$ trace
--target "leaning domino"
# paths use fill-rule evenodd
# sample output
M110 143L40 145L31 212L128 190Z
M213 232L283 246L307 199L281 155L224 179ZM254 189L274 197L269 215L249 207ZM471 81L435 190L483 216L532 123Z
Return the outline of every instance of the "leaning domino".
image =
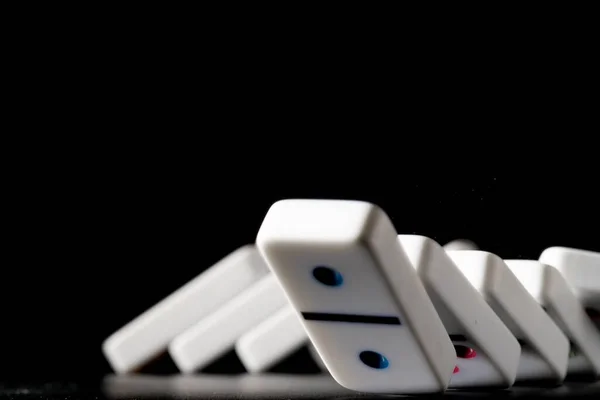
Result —
M116 373L122 374L137 371L149 362L166 351L169 343L173 338L222 305L240 292L268 274L269 270L257 250L252 244L238 249L126 325L105 340L102 346L103 353Z
M553 266L559 270L585 307L587 312L595 321L598 328L600 328L600 286L600 253L584 250L562 247L552 247L544 250L539 258L540 262Z
M290 304L242 336L236 344L236 353L247 370L252 373L263 373L308 343L310 347L310 352L317 363L326 370L318 353L309 340L296 312ZM476 245L469 240L453 240L445 245L444 249L462 250L477 249Z
M202 369L234 347L237 340L246 332L260 323L266 318L287 304L286 297L275 276L269 274L234 298L217 310L176 337L169 345L169 354L179 369L186 374Z
M308 349L313 359L322 372L327 373L329 372L327 368L317 350L310 340L308 340Z
M592 322L587 316L584 309L564 278L556 268L534 260L504 260L507 265L527 290L546 310L548 314L562 330L571 341L571 352L569 360L568 372L577 374L590 373L596 376L600 376L600 336Z
M399 235L399 240L420 277L455 347L457 356L457 367L450 383L450 388L479 387L511 387L515 381L519 365L521 349L516 338L486 302L482 296L471 284L450 258L444 249L435 241L427 237L415 235Z
M443 246L444 249L448 251L469 250L478 250L478 249L477 245L473 242L469 240L463 239L459 239L449 242Z
M265 372L308 343L310 352L315 361L323 370L327 371L318 353L310 341L301 323L298 314L290 304L242 336L236 344L236 353L247 370L252 373L260 373ZM476 245L471 241L460 239L445 244L444 249L464 250L471 249L477 249ZM520 348L515 340L516 345L520 353ZM510 351L505 354L509 357ZM474 363L473 368L479 363ZM461 377L466 374L464 371Z
M292 306L288 304L260 324L249 331L238 340L235 347L238 357L247 370L252 373L259 373L267 371L281 361L310 342L297 313ZM312 356L321 367L320 356L311 349Z
M567 372L569 349L569 341L559 328L513 274L503 260L491 253L480 251L447 251L450 257L476 289L480 292L491 307L521 343L521 358L517 375L517 381L532 380L549 380L560 382L565 378Z
M256 239L258 248L284 289L292 305L301 316L302 325L333 378L344 387L357 391L402 394L444 391L448 386L456 363L455 350L435 309L416 273L397 239L397 233L387 215L375 205L358 201L316 200L282 200L271 206L263 222Z

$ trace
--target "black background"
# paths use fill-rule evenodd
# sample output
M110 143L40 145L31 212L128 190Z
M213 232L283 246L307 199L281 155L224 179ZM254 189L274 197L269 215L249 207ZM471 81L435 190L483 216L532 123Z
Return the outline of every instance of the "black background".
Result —
M289 197L359 199L375 202L389 212L399 233L419 233L443 242L464 237L505 258L536 258L547 246L562 245L600 251L597 162L593 142L597 126L593 74L585 74L591 52L574 47L581 40L552 39L545 55L537 36L520 55L495 43L457 42L420 46L416 57L405 51L415 35L390 47L375 49L376 42L359 37L353 40L317 37L315 43L305 43L306 28L296 29L301 39L279 38L278 31L266 28L264 39L250 35L255 29L232 33L226 44L221 41L230 29L224 25L197 35L198 15L191 24L180 24L171 38L160 20L148 19L149 29L134 29L134 36L116 34L115 41L105 42L114 25L105 21L92 28L99 39L83 37L82 30L66 27L63 39L54 37L51 30L33 34L31 42L6 41L19 49L6 65L14 68L5 81L17 86L4 105L0 194L3 201L0 279L0 381L96 379L111 371L101 353L101 343L108 335L239 246L253 241L265 213L273 201ZM11 39L27 34L21 25ZM126 22L145 20L137 14ZM561 59L574 70L556 64Z
M369 200L386 209L399 233L416 233L432 237L442 244L457 238L470 238L482 248L507 258L537 258L544 248L556 245L577 247L600 251L598 236L598 197L594 177L579 175L543 175L517 178L492 175L475 176L458 172L418 173L400 169L377 175L378 167L345 173L343 168L292 168L294 161L258 171L249 159L241 162L225 152L215 151L217 158L185 167L172 158L165 164L111 164L109 160L94 168L87 162L83 171L74 168L38 170L12 194L15 204L12 215L16 217L5 243L6 258L2 268L2 340L4 344L0 359L0 371L4 377L32 379L68 379L98 377L111 371L101 353L101 343L108 335L239 246L253 242L264 215L274 201L284 198L325 198Z

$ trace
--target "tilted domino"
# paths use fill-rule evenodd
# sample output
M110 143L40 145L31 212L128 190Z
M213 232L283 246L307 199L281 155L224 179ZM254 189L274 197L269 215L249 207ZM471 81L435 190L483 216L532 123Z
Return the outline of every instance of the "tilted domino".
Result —
M115 372L122 374L137 371L165 351L173 338L215 310L245 289L269 273L268 268L253 244L237 249L210 268L117 331L104 341L102 347L103 352Z
M327 368L317 350L313 344L309 340L308 348L309 352L311 355L313 359L322 372L327 373L329 372Z
M242 336L236 343L236 352L242 363L249 372L256 373L265 372L308 343L310 352L317 363L323 370L327 370L320 356L310 341L297 313L290 304L288 305ZM472 242L467 240L455 240L445 245L444 249L476 249L476 245ZM505 354L511 354L508 350Z
M491 253L480 251L447 251L447 253L475 288L480 292L491 307L520 342L522 346L517 381L530 380L551 380L557 382L563 381L567 372L569 349L569 341L560 329L522 285L502 259Z
M469 240L463 239L459 239L449 242L443 246L444 249L448 251L469 250L478 250L478 249L477 245L473 242Z
M260 324L239 338L236 344L236 352L245 368L252 373L258 373L267 371L290 355L304 346L309 345L312 356L321 369L326 370L320 357L310 342L298 315L292 306L288 304Z
M186 374L202 369L233 348L239 337L287 304L287 300L279 283L274 275L269 274L218 309L173 339L169 346L169 354L179 369Z
M504 260L507 265L527 290L546 310L551 317L571 341L571 351L569 362L568 372L577 374L586 373L591 373L596 376L600 376L600 335L591 321L587 316L583 307L559 271L553 267L534 260Z
M404 394L442 391L447 388L455 367L456 353L445 329L415 270L408 259L397 238L397 233L387 215L375 205L358 201L330 200L282 200L271 206L262 224L256 239L257 246L274 274L282 285L292 305L301 317L301 321L309 337L334 379L344 387L357 391Z
M544 250L539 258L540 262L553 266L558 269L584 306L588 314L594 321L597 327L600 329L600 253L585 250L563 247L551 247Z
M450 388L487 387L511 387L516 380L521 352L519 342L481 295L472 285L440 245L433 240L424 236L414 235L399 235L399 240L420 277L455 347L457 356L457 367L450 383Z

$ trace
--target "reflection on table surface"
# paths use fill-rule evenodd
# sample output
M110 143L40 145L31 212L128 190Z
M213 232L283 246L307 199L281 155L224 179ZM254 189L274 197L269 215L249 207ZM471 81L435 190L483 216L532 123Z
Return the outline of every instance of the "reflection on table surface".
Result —
M320 399L345 400L388 399L396 397L421 399L450 400L500 399L519 398L519 400L534 399L600 399L600 382L570 382L557 387L541 387L540 385L516 386L507 390L482 390L466 391L450 390L443 394L435 394L415 396L390 396L359 393L345 389L336 383L328 374L320 375L288 375L278 374L225 376L209 374L162 376L140 375L108 375L100 382L94 379L87 382L12 383L0 382L0 398L27 400L84 400L163 399L177 399L200 400L231 398L240 400L249 399L272 399L293 400Z
M170 377L145 376L141 375L121 376L112 375L105 378L103 388L105 395L110 398L139 397L186 397L209 398L221 397L254 398L283 397L287 398L302 397L337 397L341 396L364 397L364 395L345 389L338 384L328 375L288 375L274 374L254 375L249 374L236 376L202 375L178 375Z
M324 398L341 399L389 398L393 396L385 395L380 396L350 391L340 386L327 374L313 376L272 374L256 375L247 374L236 376L198 375L178 375L169 377L147 376L142 375L120 376L112 375L106 377L103 383L103 394L110 399L139 398L184 398L195 399L230 398L243 399L272 398L291 399ZM518 397L523 399L530 398L600 398L600 383L571 382L557 387L544 387L516 386L508 390L498 390L448 391L443 394L437 394L414 396L400 396L405 397L440 399L450 397L454 400L461 398L469 399L480 398L503 398Z

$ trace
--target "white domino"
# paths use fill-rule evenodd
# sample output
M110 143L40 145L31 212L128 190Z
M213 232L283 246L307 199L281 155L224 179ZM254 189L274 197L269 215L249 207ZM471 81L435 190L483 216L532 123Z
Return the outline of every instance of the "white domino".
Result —
M317 364L317 365L321 370L322 372L327 373L329 372L320 355L315 347L309 339L308 345L308 349L313 359Z
M327 371L317 351L310 342L297 313L292 306L288 305L256 327L242 336L236 344L236 353L247 370L252 373L260 373L265 372L308 343L310 352L315 361L323 371ZM477 249L477 247L472 241L460 239L445 244L444 249L460 250ZM469 363L470 368L475 368L478 363ZM520 348L515 339L515 343L520 353ZM501 385L502 381L494 383ZM466 375L463 371L461 378ZM489 308L485 302L485 306Z
M543 251L538 260L545 264L551 265L558 269L585 307L597 318L600 313L600 253L584 250L562 247L551 247Z
M387 215L375 205L358 201L328 200L282 200L271 206L263 222L256 240L257 245L269 266L284 288L292 305L302 317L301 321L309 337L334 379L344 387L355 391L402 394L444 391L447 387L455 368L456 353L445 329L415 270L403 250L397 238L397 233Z
M230 350L234 348L236 341L246 332L287 304L286 297L275 276L270 274L228 302L220 308L176 337L169 345L169 353L177 366L183 373L190 373L202 369Z
M169 343L173 338L222 305L246 288L268 274L269 270L254 245L249 245L240 248L230 254L213 266L120 329L104 341L102 348L104 354L114 371L120 374L137 371L149 362L166 351Z
M478 250L478 249L477 245L473 242L469 240L463 239L459 239L449 242L443 246L444 249L448 251L469 250Z
M521 356L517 377L517 381L528 380L549 380L560 382L566 377L569 352L569 341L560 329L518 280L501 258L491 253L480 251L447 251L451 258L471 283L484 297L491 307L515 336L522 343Z
M521 348L516 338L449 257L445 250L435 241L427 237L415 235L399 235L399 240L420 277L454 344L457 356L457 367L450 383L450 388L476 387L480 386L509 387L515 382L519 365Z
M544 308L571 341L571 352L569 360L568 372L577 374L590 373L600 376L600 335L591 321L587 316L583 307L569 286L564 278L556 268L534 260L504 260L507 265L527 290Z
M290 304L241 337L236 344L236 352L242 363L249 372L256 373L265 372L308 343L310 352L315 361L323 371L327 370L321 358L309 339L294 308ZM470 250L478 248L472 241L461 239L448 242L443 249L460 250ZM470 363L470 366L474 367L479 363Z
M254 373L265 372L299 349L309 344L309 340L297 313L292 306L288 304L260 324L243 335L237 342L235 347L236 352L242 363L249 372ZM320 356L311 349L312 356L320 367L321 365Z

